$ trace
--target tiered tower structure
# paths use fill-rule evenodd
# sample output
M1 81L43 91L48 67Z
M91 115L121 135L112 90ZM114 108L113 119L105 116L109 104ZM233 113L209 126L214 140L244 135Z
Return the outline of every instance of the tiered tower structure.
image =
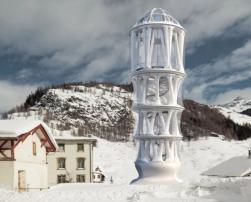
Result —
M138 144L138 156L135 165L140 176L131 183L163 183L178 180L177 173L180 166L179 153L179 143L182 137L180 129L180 124L181 114L183 110L181 90L182 83L185 76L184 65L184 43L185 31L178 21L168 14L167 11L160 8L154 8L143 16L130 30L131 66L131 80L133 84L134 94L134 100L133 109L137 115L134 136Z

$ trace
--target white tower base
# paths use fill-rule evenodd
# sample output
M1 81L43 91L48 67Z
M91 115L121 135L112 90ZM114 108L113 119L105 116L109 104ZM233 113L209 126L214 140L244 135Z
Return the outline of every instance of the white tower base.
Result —
M180 166L180 162L169 162L165 163L161 162L155 162L147 163L143 161L135 161L135 166L138 172L139 176L130 183L133 184L170 184L170 182L183 182L177 176Z

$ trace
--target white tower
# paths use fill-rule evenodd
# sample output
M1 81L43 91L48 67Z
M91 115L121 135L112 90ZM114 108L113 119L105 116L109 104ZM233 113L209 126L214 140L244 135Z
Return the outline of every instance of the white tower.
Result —
M167 11L160 8L154 8L143 16L130 30L131 48L131 68L132 66L131 79L134 90L134 102L133 109L137 115L134 136L139 146L137 159L135 165L139 175L137 179L133 180L132 183L164 183L177 180L177 173L180 166L179 153L179 143L182 137L180 130L180 122L181 114L183 110L181 92L181 86L185 75L183 57L185 30L172 16L168 15Z

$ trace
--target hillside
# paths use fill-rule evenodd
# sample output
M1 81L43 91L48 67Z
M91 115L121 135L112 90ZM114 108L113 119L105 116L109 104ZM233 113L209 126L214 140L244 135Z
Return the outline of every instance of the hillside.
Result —
M239 96L240 97L236 97L234 100L224 104L219 105L219 107L227 108L228 109L235 112L239 112L239 113L248 109L251 109L251 100L247 99L245 99Z
M77 135L94 134L99 137L114 141L125 141L129 139L133 131L134 123L133 114L131 110L132 100L132 87L129 85L119 85L107 83L99 83L94 82L86 84L79 83L66 84L44 88L38 88L36 92L28 96L24 104L9 111L4 117L7 118L25 118L30 117L44 120L52 129L65 130L72 130L73 135ZM251 136L251 127L244 123L248 122L251 123L251 117L235 112L240 116L244 116L248 117L245 121L239 122L226 115L222 109L228 109L222 106L218 107L215 106L211 107L197 103L191 100L184 100L184 105L185 109L182 115L181 128L184 138L185 139L197 138L200 136L216 136L221 135L228 139L245 139ZM244 110L241 105L238 101L238 107ZM233 108L233 103L228 105Z

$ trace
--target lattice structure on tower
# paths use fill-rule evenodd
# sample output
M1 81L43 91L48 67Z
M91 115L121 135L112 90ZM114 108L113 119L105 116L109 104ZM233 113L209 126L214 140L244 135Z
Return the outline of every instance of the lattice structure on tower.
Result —
M139 177L132 183L164 183L173 180L177 180L177 173L180 166L179 153L179 144L182 137L180 129L180 124L181 114L183 110L182 101L182 83L186 75L184 69L184 43L185 31L178 21L168 14L167 11L160 8L154 8L143 16L132 28L130 32L131 72L130 78L133 84L134 94L134 99L133 110L137 113L136 121L137 119L134 137L138 144L138 155L135 164Z

